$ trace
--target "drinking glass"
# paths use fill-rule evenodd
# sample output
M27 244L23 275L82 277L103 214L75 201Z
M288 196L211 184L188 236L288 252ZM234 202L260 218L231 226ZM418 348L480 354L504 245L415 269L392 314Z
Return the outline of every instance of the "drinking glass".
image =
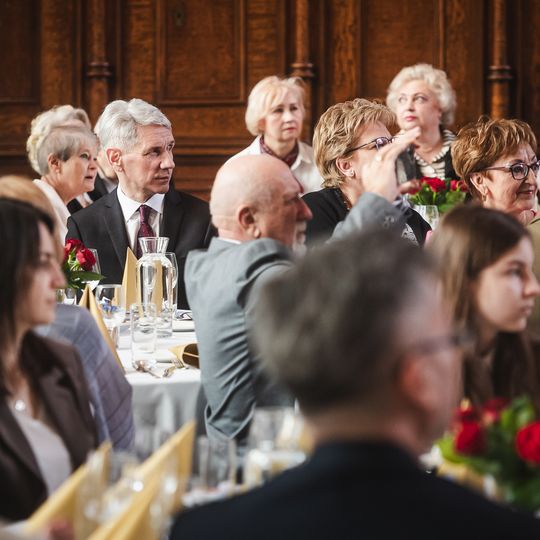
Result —
M97 250L92 248L88 248L93 254L96 262L95 263L92 267L90 271L101 275L101 271L99 259ZM91 290L94 291L94 290L98 284L99 284L100 280L96 280L92 281L87 281L87 284L90 285Z
M166 285L168 290L167 293L167 297L166 308L173 311L171 312L175 314L177 308L178 288L177 286L178 282L178 267L177 260L176 256L174 252L164 252L165 257L171 261L173 271L170 276Z
M134 368L141 371L148 370L154 367L156 363L155 351L156 349L156 330L157 316L156 305L153 303L135 303L130 306L131 326L131 338L132 364Z
M418 205L413 208L422 216L422 218L428 222L434 231L438 225L440 217L437 205Z
M199 437L193 459L193 468L189 491L183 497L184 506L194 506L228 497L234 494L236 473L236 446L234 440Z
M92 452L87 461L88 474L77 493L76 505L77 517L75 521L76 538L87 538L98 527L114 518L127 507L135 493L143 490L143 481L137 476L136 469L139 462L135 455L127 452L116 452L111 450L105 453L100 451Z
M126 300L124 288L119 284L108 284L106 285L99 285L96 289L96 301L102 315L103 320L116 346L118 340L118 329L124 320L126 313Z
M256 408L253 417L248 438L247 451L244 466L244 480L247 485L252 486L260 485L279 473L287 469L300 464L305 460L305 454L300 448L301 439L304 428L303 418L291 408L282 407Z

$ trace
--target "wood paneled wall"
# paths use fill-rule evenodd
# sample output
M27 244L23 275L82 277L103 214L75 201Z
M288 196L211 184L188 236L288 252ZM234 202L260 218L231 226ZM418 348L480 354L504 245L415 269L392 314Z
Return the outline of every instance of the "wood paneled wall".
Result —
M389 82L402 66L424 61L446 70L459 97L455 128L485 113L497 116L517 116L529 121L540 135L540 40L534 30L540 22L540 3L536 0L207 0L0 0L0 174L13 173L33 174L26 161L25 143L32 116L56 104L71 103L85 108L94 122L108 100L139 97L158 105L172 121L176 141L174 178L178 188L206 197L217 168L231 155L247 145L252 140L244 125L245 105L250 89L260 79L271 74L292 74L305 78L308 88L308 107L304 137L309 140L317 118L330 104L357 96L384 99Z

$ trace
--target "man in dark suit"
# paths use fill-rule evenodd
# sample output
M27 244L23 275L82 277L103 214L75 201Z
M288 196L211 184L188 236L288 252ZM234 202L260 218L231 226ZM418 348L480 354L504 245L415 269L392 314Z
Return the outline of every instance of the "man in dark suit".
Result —
M540 521L499 506L459 486L421 471L416 460L448 426L459 395L461 359L460 342L452 327L448 310L439 293L440 288L434 264L425 252L398 237L397 232L373 229L318 249L262 288L255 312L255 336L265 367L295 394L316 441L314 454L307 463L282 474L265 486L232 499L180 514L173 527L171 538L196 540L205 538L274 540L278 538L310 539L417 539L540 538Z
M170 184L174 167L173 154L174 141L170 122L160 110L140 99L133 99L128 102L120 100L114 101L107 106L95 126L96 133L119 182L118 188L69 218L67 238L80 239L88 247L97 249L105 283L121 283L128 246L138 255L138 238L145 236L164 236L169 238L168 250L176 253L178 264L178 307L187 308L183 277L186 254L192 249L206 246L208 240L210 220L207 203L185 193L176 191Z

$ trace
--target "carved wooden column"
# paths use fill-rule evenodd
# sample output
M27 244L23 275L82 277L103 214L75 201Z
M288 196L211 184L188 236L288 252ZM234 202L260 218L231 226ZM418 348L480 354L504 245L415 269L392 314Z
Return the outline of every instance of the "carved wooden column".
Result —
M106 15L105 0L87 0L86 4L87 8L86 13L87 39L86 47L87 51L87 62L84 76L85 80L85 99L86 107L92 123L96 121L105 106L110 100L110 83L113 77L111 66L107 59L106 46Z
M294 8L295 15L294 22L295 26L294 31L294 52L293 56L294 60L290 66L291 76L301 77L306 84L306 100L305 104L306 116L304 123L307 130L306 134L311 140L311 110L313 83L314 76L313 65L310 61L309 4L308 0L296 0L294 4Z
M508 63L507 16L507 4L506 0L491 0L492 14L492 34L491 63L489 70L488 78L490 90L489 94L490 98L489 108L490 116L494 118L499 118L508 117L510 113L510 91L513 78L511 66Z

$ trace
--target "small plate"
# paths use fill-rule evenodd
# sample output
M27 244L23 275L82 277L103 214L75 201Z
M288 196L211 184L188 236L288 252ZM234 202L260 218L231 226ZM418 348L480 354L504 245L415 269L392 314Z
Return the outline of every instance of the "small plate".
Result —
M195 325L193 320L179 320L173 319L172 325L173 331L194 331L195 329Z
M166 349L159 349L155 351L156 362L159 363L172 363L176 357L175 356L172 352Z

